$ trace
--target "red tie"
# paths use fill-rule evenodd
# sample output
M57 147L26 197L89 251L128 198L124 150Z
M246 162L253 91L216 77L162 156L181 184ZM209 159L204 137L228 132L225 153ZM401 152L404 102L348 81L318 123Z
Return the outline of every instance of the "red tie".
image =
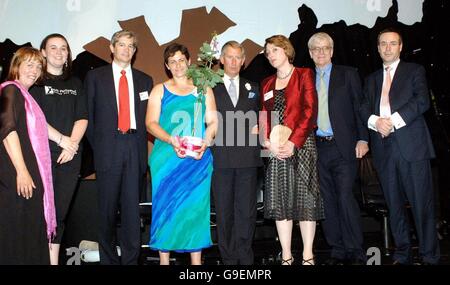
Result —
M122 74L119 81L119 109L118 128L123 132L127 132L130 128L130 117L129 96L129 92L127 78L125 75L126 71L122 69L121 74Z

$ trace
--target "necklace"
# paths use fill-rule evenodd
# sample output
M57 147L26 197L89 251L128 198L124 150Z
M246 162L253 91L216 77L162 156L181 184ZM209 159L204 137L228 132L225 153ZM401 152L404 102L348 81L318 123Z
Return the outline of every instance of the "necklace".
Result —
M290 76L293 71L294 67L291 68L291 69L286 75L282 76L279 75L279 72L277 72L277 78L282 80L285 79Z

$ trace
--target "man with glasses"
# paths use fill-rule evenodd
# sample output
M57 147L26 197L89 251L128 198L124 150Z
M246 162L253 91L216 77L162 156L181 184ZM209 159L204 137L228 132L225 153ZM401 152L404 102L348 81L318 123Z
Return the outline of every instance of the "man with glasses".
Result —
M309 39L308 44L310 55L315 64L316 77L316 87L319 101L316 137L316 141L318 153L318 167L320 190L324 201L325 219L322 223L324 233L327 243L332 247L330 258L323 264L330 265L355 264L364 264L366 256L363 250L363 239L360 216L360 210L352 191L357 172L357 158L363 157L368 151L368 133L359 116L359 109L362 92L360 79L356 69L350 67L331 64L331 59L333 55L333 39L326 33L320 32L315 34Z
M416 64L401 61L402 39L401 35L394 29L385 29L378 36L378 51L383 62L383 68L376 71L367 77L364 89L364 98L361 108L361 117L370 130L371 145L374 165L381 183L384 195L389 211L390 225L396 246L396 250L393 256L394 264L412 264L412 258L410 228L407 215L406 202L410 205L417 235L419 242L419 254L424 264L437 264L440 256L436 227L430 159L435 157L433 145L423 113L429 109L429 96L424 67Z

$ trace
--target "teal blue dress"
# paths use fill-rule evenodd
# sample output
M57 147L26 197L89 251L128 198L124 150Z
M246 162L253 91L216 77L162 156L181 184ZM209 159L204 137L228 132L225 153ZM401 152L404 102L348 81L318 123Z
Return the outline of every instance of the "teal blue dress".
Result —
M189 157L182 159L177 157L171 145L156 138L149 162L152 180L152 219L149 245L151 249L162 251L193 252L199 251L212 245L210 230L210 190L212 171L212 154L208 147L200 161ZM173 94L164 85L164 92L161 104L161 110L159 124L165 131L173 136L191 136L194 122L196 121L195 136L204 138L206 127L204 117L206 109L204 99L200 108L196 108L197 99L195 92L185 96ZM195 112L198 120L193 120ZM201 105L197 102L197 107Z

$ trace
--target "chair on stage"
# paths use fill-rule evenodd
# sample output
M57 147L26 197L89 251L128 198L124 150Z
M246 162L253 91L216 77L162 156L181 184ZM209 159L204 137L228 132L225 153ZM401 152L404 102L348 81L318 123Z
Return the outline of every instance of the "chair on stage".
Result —
M381 219L382 223L383 249L385 255L389 256L392 249L393 249L392 240L389 223L389 214L386 202L375 170L372 163L372 157L367 153L359 162L359 187L361 198L362 209L369 215L374 217L377 219Z

